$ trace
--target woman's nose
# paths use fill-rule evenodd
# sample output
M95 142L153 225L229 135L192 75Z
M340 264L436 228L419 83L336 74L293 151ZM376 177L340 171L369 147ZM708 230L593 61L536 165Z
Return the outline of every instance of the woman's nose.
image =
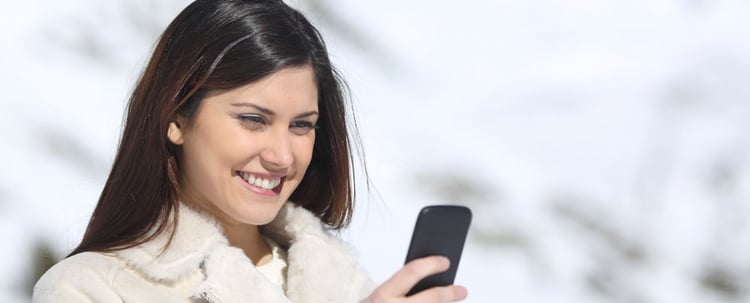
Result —
M277 169L284 169L290 167L293 163L294 160L291 143L289 136L285 134L274 134L270 139L267 147L262 150L260 156L263 161L268 164Z

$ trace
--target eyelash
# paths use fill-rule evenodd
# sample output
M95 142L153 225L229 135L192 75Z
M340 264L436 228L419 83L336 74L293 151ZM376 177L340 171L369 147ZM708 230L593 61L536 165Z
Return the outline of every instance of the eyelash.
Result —
M238 115L238 119L239 119L242 126L250 130L257 130L265 126L269 125L269 123L265 117L258 115ZM302 121L293 121L290 125L291 132L297 135L304 135L315 129L318 129L318 125L308 121L300 120Z

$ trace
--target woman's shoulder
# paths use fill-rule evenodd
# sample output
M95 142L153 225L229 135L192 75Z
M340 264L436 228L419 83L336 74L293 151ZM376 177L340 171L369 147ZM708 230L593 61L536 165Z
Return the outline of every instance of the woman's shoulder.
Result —
M56 280L68 278L74 278L83 274L89 274L106 275L106 273L121 267L121 262L113 255L107 253L97 252L82 252L64 259L52 266L41 278L40 282L48 279L52 279Z
M33 293L33 302L66 302L71 301L94 302L114 294L108 294L107 290L111 289L113 273L119 270L123 267L120 261L110 254L97 252L84 252L69 257L52 266L36 283Z

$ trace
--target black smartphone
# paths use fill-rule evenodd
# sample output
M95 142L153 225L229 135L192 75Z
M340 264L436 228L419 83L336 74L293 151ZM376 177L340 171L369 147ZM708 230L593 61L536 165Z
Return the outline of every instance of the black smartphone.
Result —
M464 206L446 205L425 206L419 213L412 236L405 263L418 258L436 255L444 256L450 258L450 268L444 272L429 276L417 283L406 295L409 296L428 288L453 284L472 216L470 209Z

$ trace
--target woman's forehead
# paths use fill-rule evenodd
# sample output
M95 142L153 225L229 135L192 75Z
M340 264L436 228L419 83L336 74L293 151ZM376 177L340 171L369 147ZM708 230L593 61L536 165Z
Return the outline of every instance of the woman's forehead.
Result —
M311 67L296 67L282 69L256 81L231 89L208 91L204 99L223 103L228 106L241 107L253 107L269 113L269 114L290 109L310 110L317 109L318 103L318 90Z

